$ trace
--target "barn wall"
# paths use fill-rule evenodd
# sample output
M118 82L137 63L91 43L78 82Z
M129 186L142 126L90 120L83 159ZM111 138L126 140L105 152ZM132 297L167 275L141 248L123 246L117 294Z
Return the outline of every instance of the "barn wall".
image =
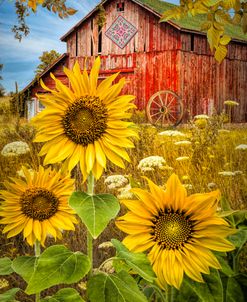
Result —
M206 35L199 34L186 32L182 32L181 35L181 49L185 51L191 51L196 54L198 54L209 55L209 56L213 55L211 51L207 40ZM226 58L233 59L235 59L247 61L247 55L246 44L238 42L232 41L228 46L228 52Z
M125 8L124 12L118 12L116 9L116 1L108 2L105 7L107 20L102 30L102 55L115 54L127 54L137 52L144 52L166 50L178 49L181 47L180 38L180 32L175 28L166 23L159 23L159 17L144 9L140 6L130 1L126 0L125 3ZM77 41L77 56L91 56L91 43L92 37L94 42L93 55L98 55L98 26L96 22L97 14L94 14L67 38L67 50L71 55L72 57L76 56L76 39ZM105 32L120 14L139 30L136 34L123 49L119 47L107 37L105 36ZM77 30L77 39L76 36L76 32Z
M247 120L247 104L246 100L247 82L247 61L239 60L229 58L225 59L220 65L216 62L213 56L203 55L198 55L192 52L187 52L179 51L179 60L181 65L179 77L180 78L178 91L184 100L185 106L192 116L201 113L207 113L211 102L219 114L224 108L224 101L229 100L233 100L239 102L239 106L234 108L234 112L233 117L235 122L242 122Z
M151 95L160 90L170 89L176 92L178 89L178 82L177 78L178 72L178 53L174 50L169 50L161 52L136 53L125 55L101 56L101 65L100 78L102 79L116 72L121 71L121 75L117 78L125 77L127 83L122 92L124 94L132 94L136 96L136 104L139 109L144 109L148 100L151 96ZM85 63L85 58L81 57L78 60L82 69L84 64L90 69L95 58L90 56ZM75 63L76 57L70 61L71 66Z
M68 85L69 83L67 78L63 71L63 67L65 66L68 67L68 64L69 58L67 57L57 64L48 72L42 77L42 79L46 86L47 86L51 89L53 89L55 88L55 84L54 80L50 77L50 72L54 74L56 78L63 82L64 84ZM41 86L41 85L36 83L31 89L31 97L35 97L36 93L41 93L46 92Z

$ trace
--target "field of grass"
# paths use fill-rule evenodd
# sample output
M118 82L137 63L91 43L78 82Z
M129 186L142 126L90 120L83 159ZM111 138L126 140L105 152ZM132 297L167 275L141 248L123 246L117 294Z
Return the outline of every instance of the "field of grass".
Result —
M218 188L221 192L222 196L230 205L232 209L247 210L247 150L239 145L247 146L247 125L220 124L217 116L211 118L200 124L193 121L189 124L180 126L176 129L170 129L158 128L145 123L144 113L137 113L133 118L138 122L139 140L135 140L135 148L129 151L131 162L126 164L125 171L110 164L104 175L96 184L96 191L112 193L122 198L123 192L128 193L129 187L145 187L146 183L142 176L147 176L160 186L164 185L171 174L176 173L186 188L189 195L198 192L209 192ZM36 130L24 120L20 120L10 114L8 104L8 98L2 98L0 102L0 189L4 188L3 182L9 177L22 177L17 174L23 164L30 169L36 169L43 159L38 156L41 145L32 143ZM32 250L22 241L22 237L18 236L11 240L7 239L5 235L1 234L1 257L7 256L12 258L18 255L31 254ZM86 245L85 239L85 229L78 227L75 233L65 233L63 242L73 250ZM5 145L15 141L22 141L28 144L30 151L26 154L5 157L1 152ZM95 244L107 241L113 238L122 238L122 233L112 224L99 238ZM127 181L122 185L110 185L104 181L111 175L123 175ZM96 265L108 256L106 251L98 250L95 253ZM146 159L146 166L140 165L140 161L151 156L159 156L156 161ZM246 252L242 252L242 271L246 271ZM16 281L11 277L12 286L16 286ZM55 243L51 238L47 245ZM26 301L32 301L25 297Z

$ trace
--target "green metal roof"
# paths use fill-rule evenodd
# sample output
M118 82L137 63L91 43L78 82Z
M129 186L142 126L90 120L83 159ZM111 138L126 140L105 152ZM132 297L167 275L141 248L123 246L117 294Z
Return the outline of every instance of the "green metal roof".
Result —
M194 17L186 17L182 19L178 20L171 19L173 23L178 26L182 29L186 29L194 31L200 31L201 25L201 23L205 21L206 17L205 15L198 15ZM138 2L149 7L153 10L160 14L164 13L163 12L176 6L176 5L166 2L159 0L137 0L137 2ZM247 41L247 34L244 34L241 27L232 25L227 25L225 31L225 33L234 39Z

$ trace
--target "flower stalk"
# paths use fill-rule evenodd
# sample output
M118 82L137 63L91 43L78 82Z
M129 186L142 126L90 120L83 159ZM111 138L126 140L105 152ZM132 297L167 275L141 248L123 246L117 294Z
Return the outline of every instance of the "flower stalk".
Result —
M40 247L40 242L37 240L36 239L34 249L35 253L35 257L39 257L40 255L40 250L41 252ZM36 293L35 298L35 302L39 302L40 300L40 292L38 293Z
M87 254L90 260L90 264L91 266L88 275L89 277L92 276L93 264L93 238L88 229L87 231ZM94 193L94 177L91 171L90 173L87 180L87 192L89 195L93 195Z

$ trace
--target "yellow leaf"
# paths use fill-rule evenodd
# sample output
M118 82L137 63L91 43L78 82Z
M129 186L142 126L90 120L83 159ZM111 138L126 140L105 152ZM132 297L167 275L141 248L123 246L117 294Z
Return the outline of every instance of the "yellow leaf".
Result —
M207 21L201 24L201 31L203 31L207 30L212 26L212 22L208 21Z
M214 56L216 60L220 63L221 63L224 58L225 58L227 54L227 50L226 46L222 45L219 45L216 49Z
M239 13L235 13L233 19L232 20L233 24L238 25L240 24L241 20L241 15Z
M202 3L208 7L209 7L213 6L219 3L220 2L222 1L220 0L203 0Z
M67 8L66 12L67 12L68 15L73 15L78 11L72 8Z
M220 38L220 44L222 45L226 45L231 41L231 37L227 35L224 35L224 36Z
M207 32L207 37L210 47L211 51L218 46L221 33L221 32L216 29L212 26Z
M244 13L242 19L242 25L241 23L243 31L245 33L247 33L247 13Z
M215 20L219 23L224 24L229 23L231 22L231 18L229 14L224 11L220 9L218 9L215 13Z

